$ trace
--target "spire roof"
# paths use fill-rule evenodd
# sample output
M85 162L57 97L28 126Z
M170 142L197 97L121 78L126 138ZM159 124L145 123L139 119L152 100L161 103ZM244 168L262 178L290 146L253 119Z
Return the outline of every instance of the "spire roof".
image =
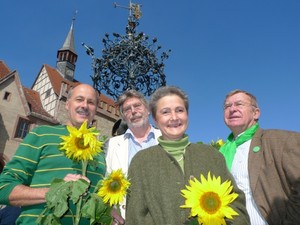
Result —
M75 54L76 54L75 47L74 39L74 35L73 28L76 17L76 12L72 20L72 23L70 29L63 45L61 49L59 50L68 50L74 53Z

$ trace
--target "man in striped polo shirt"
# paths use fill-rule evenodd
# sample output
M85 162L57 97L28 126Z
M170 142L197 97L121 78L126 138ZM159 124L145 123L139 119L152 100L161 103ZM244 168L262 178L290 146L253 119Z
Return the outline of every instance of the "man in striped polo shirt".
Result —
M0 177L0 204L19 206L21 207L21 214L17 220L17 224L31 225L36 224L36 220L44 208L46 202L45 197L53 178L64 178L65 181L74 181L83 178L90 182L92 186L96 185L98 181L104 177L106 168L104 156L101 152L96 158L99 162L99 166L96 168L88 167L87 177L82 177L81 164L75 163L66 157L59 149L59 145L62 141L61 136L68 135L67 125L79 128L84 121L91 123L96 113L98 100L98 94L92 86L85 84L80 84L70 90L66 104L69 119L66 125L48 126L46 125L36 127L27 135L19 146L12 160L7 163ZM72 224L72 220L70 216L66 215L60 220L62 224L67 225ZM89 221L82 219L80 224L90 224Z

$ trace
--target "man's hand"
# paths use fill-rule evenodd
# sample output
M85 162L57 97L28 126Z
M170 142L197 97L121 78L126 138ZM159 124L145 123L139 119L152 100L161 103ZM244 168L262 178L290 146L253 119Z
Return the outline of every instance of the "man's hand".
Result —
M124 225L125 223L124 217L123 219L121 215L120 216L116 208L113 208L111 214L113 218L113 222L112 225Z
M90 180L86 177L82 175L78 174L68 174L64 177L64 181L68 182L69 181L76 181L80 179L84 179L85 180L89 183L90 183Z

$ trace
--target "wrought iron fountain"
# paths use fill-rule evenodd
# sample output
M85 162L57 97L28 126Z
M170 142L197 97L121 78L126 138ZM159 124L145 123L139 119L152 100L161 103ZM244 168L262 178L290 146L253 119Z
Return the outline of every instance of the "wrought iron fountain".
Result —
M137 29L141 15L141 5L130 3L129 7L120 6L114 3L115 7L120 7L129 9L129 13L128 22L126 28L126 34L122 35L117 33L113 33L113 40L107 32L102 40L104 47L102 50L102 58L97 58L94 53L94 49L83 43L82 44L86 49L87 54L92 57L92 67L93 73L91 77L95 88L100 92L104 91L115 99L126 90L130 89L134 89L142 93L146 96L150 96L158 87L166 85L166 76L164 72L165 61L169 56L170 50L163 52L158 56L161 47L157 42L157 37L150 40L149 36L143 33L144 32L137 33Z

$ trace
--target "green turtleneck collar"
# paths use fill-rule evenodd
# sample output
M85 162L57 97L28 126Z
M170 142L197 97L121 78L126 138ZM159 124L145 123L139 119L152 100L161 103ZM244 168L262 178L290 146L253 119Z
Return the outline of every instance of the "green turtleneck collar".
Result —
M190 143L188 139L188 135L184 135L184 136L182 139L174 141L167 140L163 140L161 135L158 139L159 144L163 147L164 151L165 150L170 154L177 159L177 157L183 156L185 148L190 144Z
M184 135L182 139L174 141L167 140L163 140L161 135L158 139L159 144L163 147L162 148L175 158L182 170L184 170L184 161L183 159L186 147L190 144L189 140L187 135Z

